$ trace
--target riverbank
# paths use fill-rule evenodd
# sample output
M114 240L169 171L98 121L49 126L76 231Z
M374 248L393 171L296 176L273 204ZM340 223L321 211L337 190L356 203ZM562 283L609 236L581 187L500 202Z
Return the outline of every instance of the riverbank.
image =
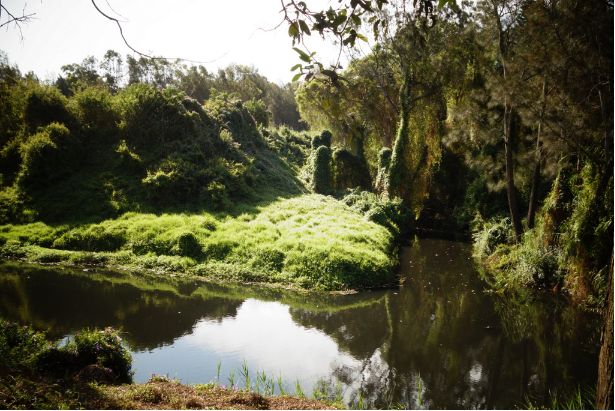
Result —
M328 402L288 395L276 396L263 396L257 393L244 390L229 388L211 383L191 386L163 379L154 379L144 384L107 385L94 382L85 383L71 380L58 382L18 375L7 375L0 378L10 377L19 383L12 385L9 378L5 379L0 390L0 407L7 409L65 408L72 409L136 409L140 410L159 409L255 409L263 410L272 409L302 410L341 409L341 404L333 405Z
M370 220L368 215L331 197L312 194L277 200L259 205L235 207L232 213L209 213L150 214L129 212L116 219L111 219L93 224L71 225L65 224L53 225L40 222L29 224L0 226L0 257L39 263L61 263L77 265L107 266L172 274L191 275L224 282L263 283L287 288L329 291L344 291L392 284L396 282L394 271L396 264L396 236L388 229Z
M273 396L264 396L257 392L219 385L215 383L190 385L183 385L166 377L153 375L146 384L133 384L132 357L118 332L111 328L100 330L83 329L63 343L49 341L44 334L29 327L0 318L0 409L179 409L202 408L225 409L337 409L328 403L306 398L302 395L294 397L289 395Z

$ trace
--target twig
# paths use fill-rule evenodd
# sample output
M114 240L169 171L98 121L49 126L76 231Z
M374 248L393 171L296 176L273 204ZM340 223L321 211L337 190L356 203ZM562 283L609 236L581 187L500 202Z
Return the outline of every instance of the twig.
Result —
M177 61L177 60L200 64L206 64L215 62L219 60L225 56L228 52L213 60L209 61L201 61L191 60L179 57L169 58L171 57L158 57L152 56L148 54L143 53L137 50L130 45L124 35L121 23L119 20L106 14L96 5L95 0L92 0L93 5L99 13L108 19L115 22L119 28L120 34L123 40L127 47L140 56L154 60L170 60ZM116 12L118 15L120 14Z

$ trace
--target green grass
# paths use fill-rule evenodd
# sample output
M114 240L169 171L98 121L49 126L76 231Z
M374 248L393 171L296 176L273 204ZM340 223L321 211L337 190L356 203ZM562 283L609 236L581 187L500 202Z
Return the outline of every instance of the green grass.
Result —
M34 262L49 263L92 264L129 267L147 270L188 274L225 281L240 282L269 283L303 289L340 290L379 286L394 283L395 249L395 238L386 228L368 220L360 213L332 198L319 195L304 195L289 199L281 199L258 206L238 206L231 213L151 214L128 212L117 219L105 220L98 224L64 225L53 226L38 222L33 224L0 226L0 255Z

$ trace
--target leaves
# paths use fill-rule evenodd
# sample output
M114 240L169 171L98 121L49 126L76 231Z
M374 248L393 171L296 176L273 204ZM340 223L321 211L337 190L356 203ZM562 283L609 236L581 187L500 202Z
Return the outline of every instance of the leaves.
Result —
M311 32L307 25L305 21L301 20L299 20L299 24L302 31L303 32L307 34L307 35L311 35Z
M289 26L288 33L290 37L296 37L299 35L299 31L297 23L294 23Z
M299 55L301 60L305 62L310 63L312 57L303 51L295 47L292 49L297 52Z

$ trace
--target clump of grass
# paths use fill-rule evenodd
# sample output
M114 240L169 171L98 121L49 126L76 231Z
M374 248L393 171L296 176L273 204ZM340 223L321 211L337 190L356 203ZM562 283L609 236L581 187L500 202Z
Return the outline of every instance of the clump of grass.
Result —
M84 389L88 382L93 380L109 383L132 383L132 359L130 353L115 330L108 328L104 330L82 330L63 345L48 340L43 333L34 331L31 327L0 319L0 367L2 374L0 381L0 408L14 409L51 408L81 408L79 389Z
M583 390L580 386L567 395L558 394L552 395L551 404L545 408L545 406L541 407L537 405L535 401L533 401L528 397L525 398L524 408L530 410L542 409L565 410L574 410L595 409L596 392L594 388L588 387Z

